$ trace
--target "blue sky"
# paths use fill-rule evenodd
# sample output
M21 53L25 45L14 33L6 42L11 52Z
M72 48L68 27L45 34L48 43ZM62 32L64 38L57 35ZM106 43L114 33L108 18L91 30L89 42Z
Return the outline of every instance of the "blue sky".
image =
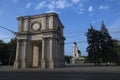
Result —
M90 24L91 24L95 27L94 28L99 30L102 20L103 20L113 39L117 39L120 40L120 0L0 0L0 26L3 26L16 32L17 32L18 28L18 23L16 19L16 17L21 16L29 15L46 13L51 12L55 12L59 14L60 19L62 22L65 28L64 29L64 36L66 37L65 46L65 54L70 55L72 55L73 51L73 44L70 43L76 41L80 43L78 43L78 47L82 53L82 55L87 55L86 49L87 45L85 33L87 32L88 28L90 28ZM0 39L5 40L3 41L7 41L10 40L5 38L13 38L14 36L13 34L5 30L0 28Z

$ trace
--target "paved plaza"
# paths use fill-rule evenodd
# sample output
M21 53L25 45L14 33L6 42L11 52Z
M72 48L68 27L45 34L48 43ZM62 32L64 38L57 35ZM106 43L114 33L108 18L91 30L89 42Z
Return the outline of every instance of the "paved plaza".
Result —
M34 71L30 72L32 71L24 72L26 71L23 71L19 72L0 72L0 80L120 80L120 73L108 73L94 72L50 72L52 71L48 72L44 72L38 71L39 72Z
M76 65L71 64L73 65L69 64L65 66L66 67L52 69L48 69L34 68L26 68L20 69L22 68L18 69L14 69L13 66L2 66L0 67L0 71L7 71L8 72L15 71L19 72L20 71L27 71L25 72L30 71L42 72L40 71L44 72L42 71L46 72L50 72L48 71L53 72L109 72L120 73L120 66L113 65L105 66L107 65L94 66L94 64L88 64L90 63L86 64L74 64Z
M0 80L120 80L120 66L111 65L109 66L102 65L100 66L96 66L89 64L84 64L80 65L66 65L66 66L62 68L48 69L31 68L27 69L14 69L13 66L1 66L0 69Z

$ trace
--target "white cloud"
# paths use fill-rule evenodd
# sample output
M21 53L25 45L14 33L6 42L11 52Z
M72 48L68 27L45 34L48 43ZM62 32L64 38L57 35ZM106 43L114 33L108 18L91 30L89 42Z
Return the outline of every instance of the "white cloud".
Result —
M75 7L78 11L78 14L83 14L85 11L86 10L84 6L86 6L84 4L90 0L78 0L80 1L77 0L73 0L77 2L78 1L78 3L77 8L75 3ZM93 9L93 8L92 7L92 9Z
M57 12L54 10L49 10L45 12L49 13L52 12Z
M30 8L31 4L31 2L30 2L26 4L26 7L27 9Z
M55 10L60 9L64 9L68 7L72 6L71 3L67 2L67 0L54 0L52 1L48 2L50 3L46 3L46 6L49 10L46 12L58 12Z
M45 6L46 1L42 1L44 2L40 2L35 8L35 10L38 10L44 6Z
M78 7L82 7L85 6L81 3L79 3Z
M56 2L55 1L51 1L51 3L49 4L47 4L47 6L49 10L49 11L46 12L54 12L56 7L55 6Z
M71 2L76 4L81 0L71 0Z
M109 8L109 7L105 5L106 6L103 5L99 6L100 11L101 10L105 10Z
M78 13L79 14L83 14L85 10L86 9L81 8Z
M74 10L79 14L83 14L85 10L84 5L81 3L78 4L78 5L74 7Z
M18 0L12 0L13 3L18 3Z
M47 1L43 1L38 4L35 8L35 10L41 10L39 9L44 7L44 10L45 8L47 12L56 12L60 9L73 8L71 9L76 10L76 12L79 12L77 13L82 14L85 10L83 2L89 1L87 0L69 0L71 1L67 0L49 0Z
M86 1L86 2L90 0L80 0L82 1Z
M45 12L57 12L55 10L55 6L50 4L48 6L49 10Z
M69 7L72 5L65 0L59 0L57 1L56 2L56 7L60 9L65 9L63 8Z
M50 10L54 10L55 8L55 6L53 5L48 5L48 7Z
M93 11L93 7L91 6L89 6L88 11L91 12Z

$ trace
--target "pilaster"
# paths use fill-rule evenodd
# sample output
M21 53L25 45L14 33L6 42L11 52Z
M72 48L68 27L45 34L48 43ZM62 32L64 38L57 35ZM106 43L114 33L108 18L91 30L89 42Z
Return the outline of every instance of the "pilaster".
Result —
M45 15L42 19L42 29L40 30L46 30L47 28L46 20L46 16Z
M17 45L16 52L16 56L14 64L14 68L19 68L20 64L19 59L20 50L19 52L20 48L20 40L17 40Z
M31 18L27 17L26 17L24 21L24 30L25 32L29 31L30 20L29 19Z
M22 63L22 66L20 67L25 68L27 67L27 60L26 62L27 58L26 60L27 50L27 44L28 46L27 42L28 44L27 40L24 40L24 49L22 55L22 61L21 59Z
M19 24L18 27L18 32L22 32L23 20L22 18L17 21L19 21L18 24Z
M51 15L50 17L49 15L49 29L53 29L53 22L54 24L53 18L55 18Z
M50 38L50 50L49 63L49 68L54 68L54 64L53 55L53 38Z
M45 68L46 67L45 64L45 38L42 38L42 57L41 64L41 68Z
M58 39L56 37L55 42L55 67L58 67L59 63L58 54Z
M61 46L62 51L61 55L62 61L62 67L65 66L64 55L64 41L63 39L61 44L62 48Z

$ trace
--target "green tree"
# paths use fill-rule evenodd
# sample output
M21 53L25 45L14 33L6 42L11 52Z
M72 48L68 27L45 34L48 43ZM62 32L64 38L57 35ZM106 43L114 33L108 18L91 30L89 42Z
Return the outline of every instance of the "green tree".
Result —
M9 60L8 57L9 59L9 54L8 47L7 43L4 43L1 39L0 42L0 61L2 64L3 65L7 65Z
M1 40L0 41L0 61L2 64L3 65L12 65L14 63L16 50L16 39L11 39L11 41L7 43L6 43Z
M120 65L120 43L119 45L120 41L116 40L113 40L113 44L114 48L113 49L114 55L117 55L113 57L115 58L113 59L116 64L119 65Z
M2 40L0 40L0 62L2 62L2 59L3 47L4 44Z
M114 46L113 45L113 41L110 35L109 34L108 30L107 30L105 25L103 21L102 20L101 29L100 31L98 30L93 29L92 25L90 29L88 29L87 35L86 33L88 45L89 45L87 48L88 55L88 59L91 61L94 61L96 65L96 61L99 65L101 61L105 62L107 64L105 65L109 65L107 63L110 62L114 62L115 58L117 58L117 54L116 53L114 49L113 51Z
M16 47L17 43L15 38L11 39L12 40L8 43L9 49L9 65L13 65L15 59L16 51Z
M70 58L71 60L72 56L65 55L65 62L69 64L70 62Z
M92 24L90 29L88 29L87 35L86 33L87 39L87 41L89 45L87 48L88 55L88 59L92 62L94 62L96 66L96 63L100 64L101 53L101 49L100 44L101 36L100 31L96 30L92 27Z
M113 58L114 55L112 50L113 48L113 42L111 36L109 34L108 30L107 30L105 25L103 21L102 20L101 29L100 31L102 35L101 39L101 43L100 43L102 50L102 57L106 64L106 66L108 62L112 62L112 61L114 57Z

